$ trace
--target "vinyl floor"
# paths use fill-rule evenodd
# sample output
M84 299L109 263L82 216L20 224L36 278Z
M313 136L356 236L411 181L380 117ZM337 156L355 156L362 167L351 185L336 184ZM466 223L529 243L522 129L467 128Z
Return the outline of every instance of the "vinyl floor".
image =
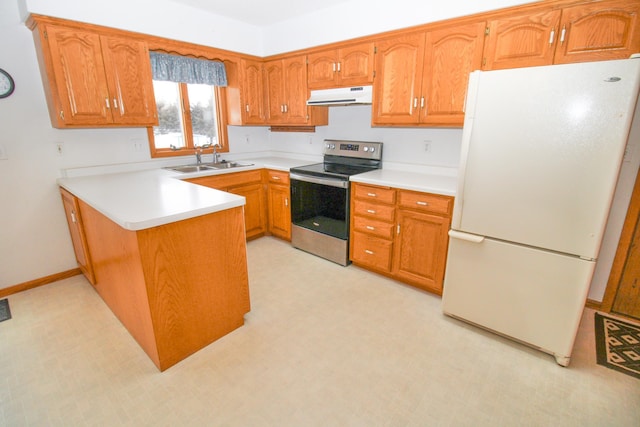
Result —
M252 310L245 318L245 325L160 374L154 365L81 275L8 297L13 318L0 323L0 426L449 426L640 426L640 380L596 364L593 311L586 309L569 368L559 367L551 356L444 316L440 308L441 298L352 266L342 267L292 248L288 243L267 237L248 243L249 272Z

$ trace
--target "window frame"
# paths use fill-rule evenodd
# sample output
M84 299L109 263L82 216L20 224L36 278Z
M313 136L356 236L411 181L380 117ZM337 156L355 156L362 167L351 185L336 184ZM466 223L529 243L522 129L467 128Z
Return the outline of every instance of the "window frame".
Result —
M157 148L155 145L155 137L152 125L147 128L147 132L151 158L179 157L180 156L192 155L196 150L193 144L193 132L187 87L187 83L178 83L181 103L181 112L182 116L183 130L185 137L185 147L175 150L168 148ZM218 86L213 87L216 104L216 118L218 125L218 145L221 147L217 149L217 153L222 153L229 152L229 148L227 126L228 122L227 117L227 113L226 88ZM213 153L213 147L201 149L203 154Z

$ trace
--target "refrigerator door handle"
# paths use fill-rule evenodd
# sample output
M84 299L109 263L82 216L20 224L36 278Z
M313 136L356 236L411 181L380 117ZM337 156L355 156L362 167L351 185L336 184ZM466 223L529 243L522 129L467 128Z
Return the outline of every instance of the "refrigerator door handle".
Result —
M482 243L486 237L482 236L476 235L453 230L449 230L448 235L452 238L466 241L474 243Z

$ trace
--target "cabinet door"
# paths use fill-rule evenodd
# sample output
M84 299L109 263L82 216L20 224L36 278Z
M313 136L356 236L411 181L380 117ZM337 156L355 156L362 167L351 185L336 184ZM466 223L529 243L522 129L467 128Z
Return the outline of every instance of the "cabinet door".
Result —
M555 63L565 63L628 58L631 54L636 53L640 50L640 25L638 21L638 15L640 11L640 2L635 0L619 0L621 1L597 2L563 9L560 36L555 57Z
M374 84L372 115L372 123L381 125L386 124L417 124L419 120L419 99L421 95L422 70L424 54L425 33L420 33L384 40L377 44L376 73Z
M273 124L284 123L285 119L285 112L284 107L286 103L285 94L285 86L283 70L283 64L282 60L276 60L265 63L264 68L264 86L266 94L266 105L267 123Z
M298 57L290 58L283 60L283 71L286 101L285 104L285 115L287 124L306 124L309 120L306 102L308 98L307 79L306 55Z
M152 75L149 54L146 42L117 37L109 37L103 36L101 40L105 69L109 88L110 98L109 103L112 111L113 123L124 125L157 125L156 107L152 81Z
M264 235L266 228L266 222L264 210L265 203L264 198L264 191L262 183L257 183L229 188L228 192L239 195L244 196L246 200L244 208L245 228L247 239L255 238Z
M242 71L243 75L242 82L242 91L243 105L242 112L244 124L264 124L265 120L264 107L263 75L262 74L262 62L254 61L242 60Z
M422 86L421 111L421 123L439 125L462 126L464 121L464 109L469 73L481 68L484 39L485 22L452 27L427 33L426 38Z
M373 81L374 45L372 42L343 48L339 50L339 61L337 66L338 78L338 82L340 86L355 86L371 84Z
M109 94L101 49L100 36L94 33L50 25L45 28L55 83L50 80L48 84L55 84L53 104L60 107L56 113L57 125L63 126L84 126L109 124L112 120L111 112L109 108Z
M337 69L339 61L337 50L331 50L308 55L308 87L311 89L332 88L337 86Z
M493 20L488 23L488 35L484 51L483 70L489 70L547 65L553 64L555 44L559 36L560 10L552 10L538 13L521 15Z
M393 273L398 279L434 293L441 294L444 274L448 241L447 234L450 222L448 218L403 209L399 209L397 213L398 217L398 230L394 244L393 265Z
M61 188L60 191L67 221L78 266L86 277L92 284L96 283L90 256L78 204L77 198L65 190Z
M269 232L273 235L287 240L291 240L291 218L289 198L290 190L288 186L270 184L268 188L268 204Z

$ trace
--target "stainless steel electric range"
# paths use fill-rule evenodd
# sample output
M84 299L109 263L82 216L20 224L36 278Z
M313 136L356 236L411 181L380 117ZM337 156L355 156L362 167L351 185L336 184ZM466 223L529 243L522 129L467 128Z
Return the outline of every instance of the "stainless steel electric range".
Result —
M336 140L326 139L325 144L323 162L290 169L292 232L291 239L294 247L319 256L344 266L349 265L349 238L350 176L381 168L383 143L379 142Z

